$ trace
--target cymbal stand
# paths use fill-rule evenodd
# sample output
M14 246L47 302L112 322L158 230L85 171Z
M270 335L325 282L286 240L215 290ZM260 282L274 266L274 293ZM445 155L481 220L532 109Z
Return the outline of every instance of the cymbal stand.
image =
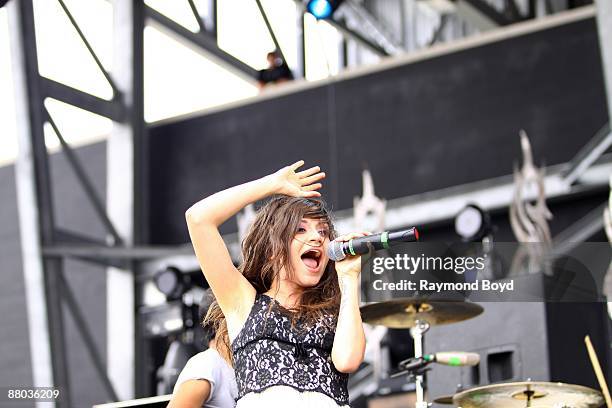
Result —
M425 333L430 329L430 324L423 320L416 320L414 327L410 328L410 333L414 341L414 354L415 358L419 358L423 356L423 338ZM424 391L423 387L424 381L424 375L421 373L415 376L416 394L416 403L415 408L427 408L428 405L424 397Z

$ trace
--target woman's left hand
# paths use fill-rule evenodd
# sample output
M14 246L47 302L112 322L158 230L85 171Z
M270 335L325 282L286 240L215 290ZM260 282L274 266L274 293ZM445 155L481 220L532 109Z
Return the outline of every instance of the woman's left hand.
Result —
M348 255L344 260L335 262L335 268L337 272L338 276L359 277L361 270L361 265L362 259L361 255L352 256ZM354 232L339 237L334 240L340 242L346 242L352 239L369 235L372 234L368 232Z

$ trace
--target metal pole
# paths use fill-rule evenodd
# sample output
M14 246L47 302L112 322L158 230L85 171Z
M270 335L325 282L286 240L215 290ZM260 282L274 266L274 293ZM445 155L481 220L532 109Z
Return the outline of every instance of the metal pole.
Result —
M37 406L71 407L70 391L64 341L63 318L58 275L62 270L62 261L58 259L44 259L41 250L42 245L52 245L54 228L52 198L43 129L43 104L40 87L32 0L15 0L8 4L16 104L19 149L16 167L16 178L24 276L25 281L33 381L33 386L54 386L60 389L61 399L55 403L36 403Z
M297 54L298 58L297 67L298 73L300 77L305 78L306 76L306 57L305 34L305 27L304 10L302 5L296 5L297 9L297 14L296 22L297 30Z
M146 199L137 193L141 185L144 128L143 107L143 48L144 0L113 0L114 49L113 78L123 99L123 103L128 112L126 121L114 124L113 131L107 142L107 213L127 246L131 246L140 239L140 216L141 200ZM107 273L107 369L108 375L120 399L132 399L135 395L135 336L134 267L128 269L108 268Z
M114 82L109 74L103 65L82 31L76 21L67 7L63 1L64 0L58 0L59 3L69 20L77 32L81 40L94 60L99 69L106 79L113 90L114 94L118 93L117 92L117 88Z
M279 55L285 63L287 63L279 43L274 32L272 27L269 21L266 13L262 5L260 0L255 0L257 6L266 26L271 38L275 45L276 50Z
M193 15L197 22L199 27L199 31L202 33L206 33L207 31L201 16L200 15L195 4L193 0L188 0L189 5Z
M424 352L423 347L423 337L430 327L428 323L424 321L419 320L415 321L415 326L410 329L410 333L414 340L414 357L418 358L422 357ZM415 376L416 394L416 401L415 408L427 408L428 405L425 399L424 388L424 375L420 374Z
M612 122L612 2L609 0L596 0L598 29L602 63L602 68L606 90L608 110L608 117L610 122Z

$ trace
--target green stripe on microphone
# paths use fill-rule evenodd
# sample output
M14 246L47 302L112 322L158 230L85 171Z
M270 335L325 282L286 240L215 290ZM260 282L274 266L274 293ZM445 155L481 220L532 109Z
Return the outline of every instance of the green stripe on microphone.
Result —
M383 244L383 248L386 249L390 248L389 247L388 237L389 233L390 232L386 231L381 234L381 243Z
M451 366L460 366L461 364L461 359L458 357L450 357L448 361L448 365Z
M356 254L353 248L352 241L353 240L349 240L348 242L349 246L349 250L351 254L351 255L355 256Z

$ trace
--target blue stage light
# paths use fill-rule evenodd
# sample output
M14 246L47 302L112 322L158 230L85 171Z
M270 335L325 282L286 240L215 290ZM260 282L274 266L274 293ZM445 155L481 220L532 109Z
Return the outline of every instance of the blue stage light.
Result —
M310 0L307 5L307 11L312 14L315 18L320 19L325 19L330 17L334 10L329 0Z

